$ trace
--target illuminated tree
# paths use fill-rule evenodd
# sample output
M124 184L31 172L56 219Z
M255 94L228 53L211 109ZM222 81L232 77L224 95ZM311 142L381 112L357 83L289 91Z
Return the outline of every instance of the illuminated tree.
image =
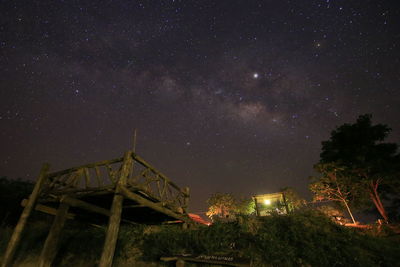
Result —
M320 155L320 163L332 163L339 167L347 173L350 183L358 186L364 188L364 193L368 195L385 221L388 221L388 216L383 204L381 197L390 192L390 188L398 188L400 175L400 157L397 152L398 146L394 143L383 143L391 130L387 125L382 124L372 125L371 120L371 115L367 114L359 116L355 124L344 124L333 131L329 140L322 143L322 151Z
M242 214L252 214L255 210L255 205L251 198L236 198L232 194L226 193L214 193L207 201L208 206L209 204L208 212L205 214L211 218L214 217L226 218L233 215Z
M345 174L343 169L331 163L332 164L318 164L313 167L323 176L319 177L313 177L313 182L309 185L310 190L314 193L313 201L322 201L326 200L333 201L337 201L341 203L347 210L353 222L356 223L352 212L349 205L350 199L355 196L357 191L354 187L354 184L349 177Z
M251 198L247 198L241 197L243 198L236 199L236 208L235 213L238 214L247 215L255 213L255 203L253 199Z
M235 199L233 195L232 194L224 193L214 193L207 201L208 206L209 204L208 212L205 214L211 218L215 216L223 218L228 218L231 214L235 213L236 208L237 208Z

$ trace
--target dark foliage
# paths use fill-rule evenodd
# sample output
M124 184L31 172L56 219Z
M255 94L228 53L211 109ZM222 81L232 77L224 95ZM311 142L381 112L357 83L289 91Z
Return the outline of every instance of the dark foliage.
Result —
M387 125L381 124L373 125L371 120L372 115L366 114L360 116L354 124L343 124L332 132L329 140L322 142L322 151L320 155L320 163L325 164L329 163L335 166L348 177L348 185L353 188L351 191L352 195L357 195L359 199L371 198L370 199L385 221L390 221L385 208L388 205L382 200L393 200L393 196L399 195L400 175L400 155L398 152L398 145L395 143L384 142L391 130ZM363 199L360 203L364 202Z
M396 265L399 259L400 251L398 244L381 238L359 233L353 230L337 225L325 216L316 212L303 211L287 215L275 215L259 218L244 218L242 224L237 222L216 224L210 227L206 227L195 230L182 231L173 227L163 228L158 232L147 235L144 240L143 247L144 257L148 260L157 260L159 257L185 253L193 254L224 255L233 255L250 258L256 266L298 266L302 265L321 266L391 266Z
M297 211L288 215L274 215L266 217L242 217L239 221L228 223L217 223L209 227L201 227L197 229L182 230L179 226L134 226L126 225L121 228L115 259L117 266L140 266L144 261L159 263L160 257L180 254L227 255L250 259L254 266L396 266L400 259L400 250L399 241L392 240L363 233L335 224L327 217L317 212L307 211ZM105 228L98 228L73 222L69 222L63 232L60 244L60 249L53 266L96 266L100 257L104 239ZM51 223L36 222L29 225L17 253L17 263L34 262L41 249L49 227ZM0 242L0 255L5 251L6 241L11 234L11 228L0 228L0 234L4 242Z
M5 177L1 177L0 180L0 223L7 225L15 225L18 220L23 208L22 209L21 203L22 199L27 198L31 192L33 188L33 183L27 181L19 180L12 180Z

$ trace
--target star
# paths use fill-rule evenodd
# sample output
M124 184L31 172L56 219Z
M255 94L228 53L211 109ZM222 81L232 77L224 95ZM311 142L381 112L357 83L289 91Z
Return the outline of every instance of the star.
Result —
M48 160L57 170L124 155L133 127L138 129L137 153L166 173L171 173L171 181L192 190L190 209L205 210L206 199L218 189L249 197L257 193L272 193L276 188L290 186L308 195L308 181L321 149L321 144L338 125L353 122L363 112L372 113L378 124L382 118L392 129L400 129L398 102L399 97L397 69L400 65L397 40L400 30L393 26L397 16L395 1L380 1L379 5L368 2L360 8L356 1L322 0L299 8L295 1L269 1L268 9L242 1L228 2L233 12L221 12L228 5L222 1L141 1L126 5L124 1L116 1L111 9L106 5L96 5L95 16L86 17L90 4L63 9L61 4L55 4L43 11L32 0L23 5L5 5L2 14L7 23L0 46L4 60L0 60L0 102L3 108L0 112L0 176L17 177L34 179L42 162ZM290 155L301 154L299 162L290 161ZM395 142L400 142L398 130L393 130ZM19 158L30 159L21 169ZM223 168L225 161L232 162L228 170ZM33 31L29 21L38 21ZM263 187L258 189L259 179L263 179ZM114 21L104 28L104 21ZM288 10L284 14L275 10Z

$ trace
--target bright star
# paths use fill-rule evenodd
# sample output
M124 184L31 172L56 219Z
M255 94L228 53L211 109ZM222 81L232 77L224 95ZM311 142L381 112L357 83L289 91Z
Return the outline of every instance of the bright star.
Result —
M254 73L253 76L253 78L257 79L259 76L259 74L258 73Z

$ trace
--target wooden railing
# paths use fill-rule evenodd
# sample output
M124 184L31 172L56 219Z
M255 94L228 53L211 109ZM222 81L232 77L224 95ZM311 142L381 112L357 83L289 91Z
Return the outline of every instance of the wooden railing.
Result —
M42 190L42 197L51 196L57 196L69 194L74 194L74 196L96 194L103 194L108 191L113 191L121 174L124 158L121 157L116 159L98 162L51 173L47 175L46 182ZM130 171L127 180L126 188L132 192L134 192L156 203L160 202L163 206L186 209L188 204L189 193L187 188L183 189L179 187L163 174L157 170L138 155L131 153L131 157L126 159L130 165Z

